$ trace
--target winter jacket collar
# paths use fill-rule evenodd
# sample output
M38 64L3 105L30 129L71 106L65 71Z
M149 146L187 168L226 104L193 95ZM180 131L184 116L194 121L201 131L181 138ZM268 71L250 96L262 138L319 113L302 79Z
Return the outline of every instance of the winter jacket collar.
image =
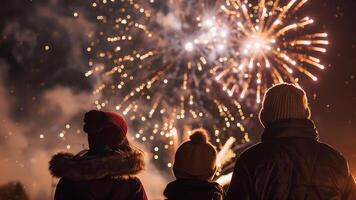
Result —
M59 153L53 156L49 164L49 169L52 175L59 178L66 178L72 180L92 180L104 178L108 177L115 178L121 178L130 176L136 174L142 170L144 166L143 156L142 152L136 150L124 151L119 150L100 155L94 154L86 150L79 153L80 154L75 155L68 153Z
M178 179L174 181L170 183L169 183L164 191L164 195L166 196L168 200L183 199L189 200L192 199L197 199L206 200L204 199L213 200L219 200L223 198L223 189L218 183L205 181L204 180L194 179Z
M287 120L279 120L273 123L272 123L266 127L262 135L262 142L276 139L281 138L300 137L314 139L314 140L318 140L318 134L316 128L312 120L306 119L289 119Z

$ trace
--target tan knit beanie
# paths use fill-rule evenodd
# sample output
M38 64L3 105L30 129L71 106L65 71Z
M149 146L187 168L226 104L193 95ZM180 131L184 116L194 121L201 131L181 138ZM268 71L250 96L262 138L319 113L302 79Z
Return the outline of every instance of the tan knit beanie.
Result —
M311 114L310 109L308 105L308 100L304 90L303 89L292 84L282 83L284 84L279 84L274 86L267 90L266 94L265 94L262 106L259 117L261 122L264 127L273 122L278 120L285 119L309 119Z
M194 178L204 180L210 180L214 175L216 171L216 164L217 152L215 148L208 140L208 135L206 130L202 129L197 129L192 131L193 132L189 140L181 144L177 150L175 155L175 159L173 167L173 172L177 179L186 178Z

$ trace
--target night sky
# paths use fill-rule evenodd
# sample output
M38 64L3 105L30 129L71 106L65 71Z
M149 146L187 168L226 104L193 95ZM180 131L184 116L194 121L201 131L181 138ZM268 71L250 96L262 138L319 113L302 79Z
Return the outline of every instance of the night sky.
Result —
M60 132L68 121L79 119L88 107L93 81L84 77L89 57L86 51L89 41L86 35L97 28L89 16L85 18L81 15L90 16L87 1L71 0L8 0L1 3L0 10L0 162L11 162L7 157L18 157L15 168L11 164L0 166L0 176L5 176L7 181L15 178L23 180L25 162L22 166L21 158L32 158L33 154L45 154L43 159L48 158L47 154L60 150L64 150L67 143L63 141L59 142L50 136L48 140L41 141L41 133L47 138L47 134ZM315 28L328 33L330 43L327 53L321 58L328 68L318 74L319 81L315 82L309 81L302 82L303 88L307 91L312 109L312 117L319 130L321 141L328 143L344 154L350 164L352 173L356 176L356 28L356 0L310 0L303 11L315 20ZM46 172L47 166L47 160L38 162L39 169L34 170L35 175L42 175L41 170ZM254 133L254 138L258 138L261 133ZM22 136L14 139L10 138L17 134ZM73 12L78 12L80 16L75 16ZM47 183L47 178L40 183ZM257 124L249 126L261 127ZM81 148L79 143L75 149ZM1 179L0 184L4 183ZM9 176L5 174L14 174Z

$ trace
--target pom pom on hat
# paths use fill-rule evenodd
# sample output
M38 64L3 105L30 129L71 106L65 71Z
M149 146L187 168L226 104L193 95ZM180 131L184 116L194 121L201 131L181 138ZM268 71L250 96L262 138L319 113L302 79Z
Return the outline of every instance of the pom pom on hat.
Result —
M192 134L189 138L192 143L196 144L203 143L208 143L206 142L210 139L209 138L207 131L204 129L195 129Z

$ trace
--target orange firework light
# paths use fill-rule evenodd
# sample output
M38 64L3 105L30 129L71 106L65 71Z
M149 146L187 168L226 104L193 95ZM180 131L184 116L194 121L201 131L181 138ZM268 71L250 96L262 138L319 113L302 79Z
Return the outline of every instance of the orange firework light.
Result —
M228 48L232 49L233 56L227 58L227 65L219 66L215 68L216 80L222 84L224 90L231 96L238 94L241 98L245 98L252 87L257 103L260 103L262 95L271 84L276 84L284 82L290 82L298 84L299 80L298 75L304 75L310 78L314 81L318 80L315 74L316 69L322 70L326 67L320 63L320 59L316 56L327 51L325 46L329 44L327 40L327 33L308 31L307 27L311 26L315 21L307 16L299 17L298 12L308 0L272 1L265 0L255 1L227 0L225 5L222 5L223 15L229 16L231 33L231 44Z

